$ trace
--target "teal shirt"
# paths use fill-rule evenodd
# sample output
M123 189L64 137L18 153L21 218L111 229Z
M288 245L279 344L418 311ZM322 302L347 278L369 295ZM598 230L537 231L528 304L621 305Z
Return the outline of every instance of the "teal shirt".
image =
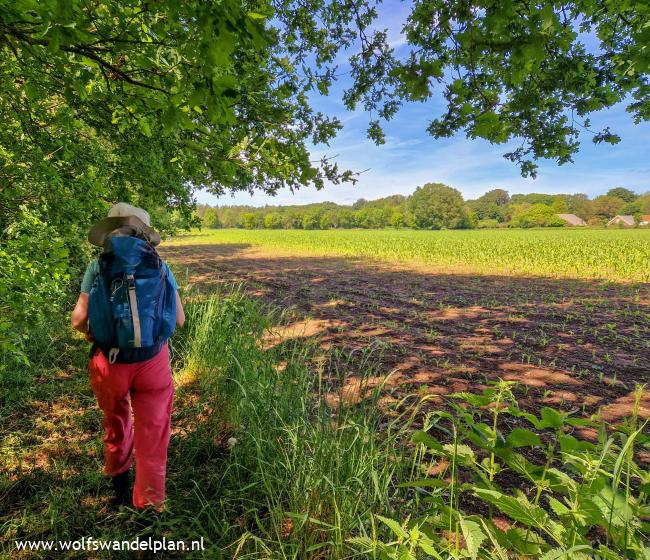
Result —
M99 271L99 264L96 259L88 263L82 282L80 291L83 293L89 293L93 285L95 277ZM162 264L164 272L167 274L170 281L176 291L178 290L178 284L172 272L168 266L164 261Z

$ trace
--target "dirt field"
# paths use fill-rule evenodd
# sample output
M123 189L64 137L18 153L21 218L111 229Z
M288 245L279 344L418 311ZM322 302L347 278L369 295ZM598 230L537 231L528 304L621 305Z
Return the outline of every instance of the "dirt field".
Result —
M250 294L272 305L292 310L293 323L278 336L315 338L322 347L348 353L355 349L375 347L380 356L380 371L374 371L369 385L379 383L382 377L393 371L385 388L384 403L394 402L408 394L431 395L431 403L440 402L445 394L460 391L480 391L487 380L505 379L519 382L517 393L520 404L531 411L548 404L590 415L600 409L605 419L615 421L630 413L635 385L648 382L650 375L650 286L571 280L450 274L340 257L315 257L285 255L244 244L167 246L160 251L181 277L187 271L188 284L197 290L208 291L220 283L243 282ZM351 371L345 381L351 401L357 398L362 371ZM650 396L642 402L642 415L650 418Z

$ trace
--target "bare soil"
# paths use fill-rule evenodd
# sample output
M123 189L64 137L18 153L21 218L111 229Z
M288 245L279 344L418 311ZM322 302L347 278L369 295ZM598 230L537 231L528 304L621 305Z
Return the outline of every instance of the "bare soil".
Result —
M407 394L428 395L433 404L442 402L446 394L461 391L481 391L489 381L501 378L519 382L517 393L520 406L533 411L543 406L554 406L589 414L600 412L606 420L614 422L630 414L633 405L635 384L647 383L650 377L650 284L618 284L596 281L528 277L457 274L358 259L283 254L269 249L233 244L161 246L161 253L182 277L186 271L191 288L204 293L223 283L242 282L250 294L270 305L290 309L294 322L273 334L278 340L297 337L312 338L325 349L334 349L343 354L372 347L380 354L371 376L361 370L347 372L342 394L353 400L359 398L359 387L378 385L392 372L384 387L383 403L396 402ZM646 393L639 413L650 418L650 394Z

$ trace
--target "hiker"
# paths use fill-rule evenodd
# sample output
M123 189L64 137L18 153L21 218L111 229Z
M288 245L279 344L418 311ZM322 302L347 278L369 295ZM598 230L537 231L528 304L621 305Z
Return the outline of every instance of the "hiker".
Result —
M93 343L88 369L92 388L103 414L105 471L112 479L115 505L132 503L139 510L150 506L160 510L165 498L166 466L173 393L168 341L177 326L182 326L185 318L175 278L167 265L158 255L154 247L160 243L160 235L150 227L150 215L144 210L125 203L118 203L111 208L107 217L93 226L88 233L89 242L105 249L99 259L90 262L84 275L78 300L71 316L71 325ZM135 481L132 493L130 469L134 453L136 466Z

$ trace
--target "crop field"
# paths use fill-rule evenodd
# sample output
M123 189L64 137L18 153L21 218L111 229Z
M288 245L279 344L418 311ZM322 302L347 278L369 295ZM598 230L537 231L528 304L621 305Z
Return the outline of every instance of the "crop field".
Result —
M226 230L206 230L182 237L173 244L242 244L269 247L287 254L304 254L368 258L394 262L418 263L430 269L476 273L500 273L520 276L525 275L640 282L650 282L650 229L620 230L592 230L584 229L528 230L514 229L492 230L423 231L411 230L251 230L230 229Z
M551 404L591 414L599 410L610 420L623 417L631 411L635 385L649 381L650 320L649 285L639 282L650 271L650 231L485 231L473 232L351 231L269 231L219 230L184 236L166 244L164 254L181 271L186 271L188 283L201 291L222 283L244 281L251 293L270 304L293 311L295 323L289 334L317 339L321 347L347 353L375 346L381 354L381 374L390 374L383 403L396 402L406 395L429 395L431 405L453 392L481 389L486 382L501 379L519 382L519 401L532 409ZM353 390L360 381L353 375L347 379L352 400L360 398ZM649 402L644 400L643 414L650 415Z

